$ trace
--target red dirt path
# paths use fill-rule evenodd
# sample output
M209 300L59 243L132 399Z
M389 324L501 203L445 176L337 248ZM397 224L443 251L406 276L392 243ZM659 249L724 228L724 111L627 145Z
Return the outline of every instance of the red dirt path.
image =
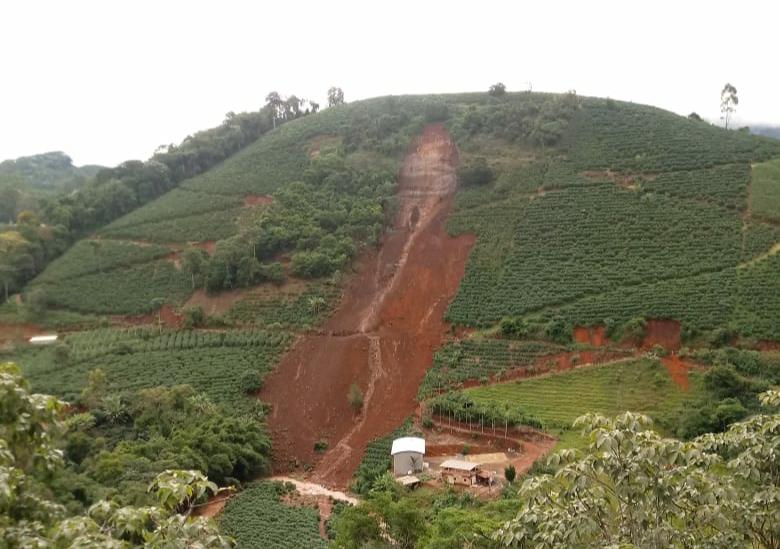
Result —
M369 441L392 430L416 409L416 391L448 327L442 320L445 309L456 290L463 274L467 257L474 240L471 236L449 237L444 228L456 183L457 152L442 125L428 125L416 140L401 168L399 179L399 209L394 227L384 238L379 250L364 257L336 312L324 327L323 333L332 335L309 334L298 340L273 373L269 375L259 396L273 407L268 421L273 441L273 462L275 471L287 471L296 466L314 464L313 478L322 484L341 488L346 487ZM347 394L351 383L357 383L365 395L362 414L354 415L347 401ZM317 440L328 440L329 450L321 457L314 453L313 446Z

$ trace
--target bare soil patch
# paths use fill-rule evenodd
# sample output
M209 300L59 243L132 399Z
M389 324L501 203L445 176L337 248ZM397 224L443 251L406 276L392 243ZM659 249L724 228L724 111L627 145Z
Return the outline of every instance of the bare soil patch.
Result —
M695 367L694 365L685 361L675 354L671 354L671 355L661 358L661 362L666 368L672 380L677 386L686 391L687 391L689 387L688 370Z
M159 311L159 318L157 313L151 313L144 315L116 315L110 317L113 324L124 326L137 326L149 324L158 324L158 322L167 327L176 328L181 327L183 320L183 315L177 313L169 304L164 304Z
M394 225L384 237L379 250L364 255L338 309L322 329L325 334L345 334L339 337L310 334L302 337L283 358L276 370L267 377L259 397L273 407L268 420L273 440L273 462L276 472L288 471L297 466L314 464L312 478L327 486L346 487L369 441L392 430L415 411L417 388L447 330L443 314L461 279L474 238L470 236L450 237L444 228L456 183L455 169L459 155L442 125L428 125L415 141L402 166L399 179L399 209ZM354 414L346 399L351 383L357 383L364 395L364 405L360 414ZM329 449L320 457L312 448L319 439L329 441Z
M651 181L657 178L654 174L640 174L620 173L609 170L604 170L600 171L585 171L580 174L592 180L602 180L607 179L619 186L627 189L634 190L638 188L639 184L643 181Z
M16 324L10 323L0 323L0 342L27 341L32 337L36 335L40 335L45 331L40 327L33 324L25 323Z
M645 332L641 348L648 349L656 345L660 345L666 350L675 352L679 350L681 345L680 332L680 323L675 320L653 319L646 322Z
M262 205L266 205L273 202L273 198L268 195L246 195L243 200L243 205L246 207L254 207Z
M605 345L606 339L604 326L597 325L588 327L584 326L575 326L573 330L573 338L576 343L587 344L596 347L601 347Z

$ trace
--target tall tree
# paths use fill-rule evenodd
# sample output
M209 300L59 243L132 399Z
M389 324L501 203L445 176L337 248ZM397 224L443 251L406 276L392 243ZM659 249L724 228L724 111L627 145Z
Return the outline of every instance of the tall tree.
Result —
M343 90L339 87L331 87L328 91L328 104L330 107L343 104L345 103L344 98L344 94Z
M725 129L728 129L731 116L736 109L739 102L737 94L737 90L731 83L726 83L721 93L721 102L720 107L722 115L721 118L725 123Z
M282 99L279 93L275 91L271 91L266 97L266 101L267 105L271 107L272 112L273 126L275 129L276 125L276 121L280 114L282 110L284 101Z
M494 97L499 97L505 95L506 91L506 88L504 84L500 82L490 86L488 94Z

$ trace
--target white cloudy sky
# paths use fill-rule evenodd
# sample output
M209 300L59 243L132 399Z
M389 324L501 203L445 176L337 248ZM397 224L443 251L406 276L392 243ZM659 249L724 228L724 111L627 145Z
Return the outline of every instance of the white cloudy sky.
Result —
M656 105L685 115L694 110L707 118L717 119L720 89L727 80L739 88L739 118L744 122L780 123L780 74L777 69L779 4L768 0L714 1L557 1L427 0L290 2L125 0L3 0L0 4L0 159L52 150L68 151L76 163L114 164L130 158L147 158L159 144L178 142L189 133L220 123L226 111L257 110L270 90L323 101L328 86L341 85L348 101L377 95L482 90L500 80L510 89L524 89L530 81L534 90L555 91L574 89L580 94L606 96Z

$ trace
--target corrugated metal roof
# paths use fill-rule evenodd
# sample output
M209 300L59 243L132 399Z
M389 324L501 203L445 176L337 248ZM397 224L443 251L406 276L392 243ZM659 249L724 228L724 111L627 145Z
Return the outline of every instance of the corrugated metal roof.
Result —
M411 452L425 454L425 440L418 437L401 437L393 441L391 451L391 455L404 452Z
M470 471L478 467L478 463L469 462L464 460L451 459L445 461L441 463L440 467L465 471Z

